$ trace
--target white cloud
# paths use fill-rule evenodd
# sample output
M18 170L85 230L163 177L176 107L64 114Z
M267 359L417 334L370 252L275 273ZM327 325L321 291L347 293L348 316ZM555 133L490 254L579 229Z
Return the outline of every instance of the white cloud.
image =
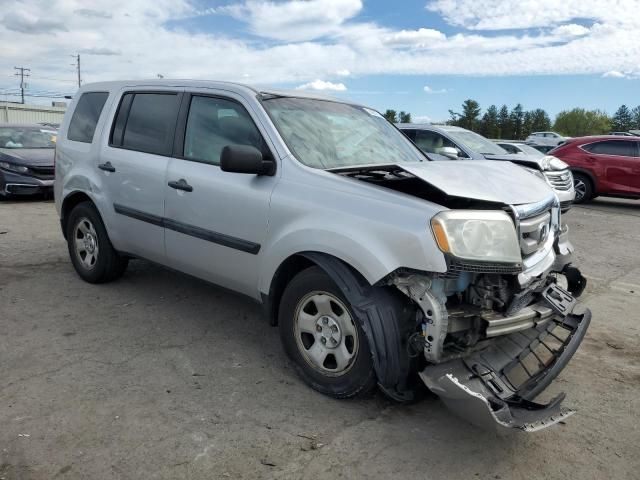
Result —
M591 8L582 7L575 0L553 1L443 0L429 3L450 22L477 30L446 35L426 25L412 30L398 30L357 17L363 8L360 0L261 1L247 0L240 5L202 10L202 2L193 0L93 0L90 5L80 0L3 0L4 17L0 12L0 73L0 88L16 87L13 65L24 65L31 68L30 90L45 89L73 93L75 73L68 55L82 52L83 81L135 78L154 78L159 71L167 78L208 78L265 84L319 85L327 91L344 91L343 78L390 74L415 75L478 75L591 74L615 76L614 71L636 79L640 60L640 43L636 40L640 25L640 16L627 13L640 11L640 0L623 0L614 8L605 1L581 0ZM248 37L241 32L191 31L180 20L205 14L232 15L244 22L240 30L246 29L264 38ZM498 35L481 31L488 27L513 29ZM55 19L48 12L56 12Z
M619 71L615 70L610 70L612 71L605 72L602 76L605 78L626 78L625 74Z
M433 89L432 87L428 86L424 86L423 91L429 94L442 94L447 92L447 90L443 88L441 89Z
M417 30L403 30L387 35L384 42L389 45L423 47L446 39L446 36L438 30L426 28L420 28Z
M362 8L362 0L294 0L282 2L277 2L257 0L248 0L243 3L220 8L219 12L227 12L233 16L248 23L253 33L263 37L289 41L299 41L310 40L336 32L340 25L357 14Z
M296 87L296 89L301 90L306 90L329 91L345 91L347 90L346 86L342 83L334 83L327 81L319 80L319 79Z

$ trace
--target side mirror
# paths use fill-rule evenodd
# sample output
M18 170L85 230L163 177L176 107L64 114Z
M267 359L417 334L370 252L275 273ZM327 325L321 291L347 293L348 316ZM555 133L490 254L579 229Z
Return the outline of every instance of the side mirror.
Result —
M271 159L265 159L262 153L257 148L247 145L228 145L223 148L220 157L220 166L222 171L228 172L249 174L262 175L273 175L275 172L275 161Z
M455 160L459 158L458 150L456 148L452 147L441 147L438 152L439 154L444 156L453 160Z

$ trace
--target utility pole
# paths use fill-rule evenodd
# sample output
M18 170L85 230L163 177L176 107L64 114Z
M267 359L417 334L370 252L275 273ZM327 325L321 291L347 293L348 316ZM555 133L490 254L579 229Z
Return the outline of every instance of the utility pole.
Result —
M77 69L77 76L78 88L82 87L81 86L81 71L80 54L76 54L78 55L71 55L75 60L76 58L76 63L72 64L73 67L74 65Z
M21 103L24 104L25 102L24 95L24 91L26 87L26 82L25 84L24 78L30 76L29 71L30 73L30 68L18 67L14 67L14 69L18 71L14 75L20 77Z

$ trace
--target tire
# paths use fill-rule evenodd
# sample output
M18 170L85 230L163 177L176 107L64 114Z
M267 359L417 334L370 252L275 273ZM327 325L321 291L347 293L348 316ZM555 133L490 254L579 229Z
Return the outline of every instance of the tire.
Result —
M573 173L574 188L576 193L574 203L578 204L587 202L593 198L594 198L594 192L593 185L590 178L584 174L578 173Z
M104 283L112 281L122 276L128 266L128 258L121 256L113 247L110 241L103 222L95 206L89 202L82 202L73 208L69 215L66 227L66 236L70 258L77 273L85 281L91 283Z
M279 311L279 324L281 340L285 351L294 364L299 375L310 387L322 393L335 398L348 398L370 393L376 385L376 377L370 349L364 331L355 316L349 303L335 283L321 268L313 266L297 274L286 287L281 299Z

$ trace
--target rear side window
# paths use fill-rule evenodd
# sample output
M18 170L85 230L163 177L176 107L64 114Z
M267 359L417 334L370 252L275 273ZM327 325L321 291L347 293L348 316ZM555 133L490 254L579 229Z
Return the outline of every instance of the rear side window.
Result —
M70 122L67 134L69 140L87 143L92 142L98 120L108 96L108 92L89 92L82 94L77 104Z
M254 146L265 154L267 150L260 133L244 107L234 101L214 97L192 96L186 126L183 156L185 158L219 166L222 149L227 145L245 145Z
M172 150L174 134L179 104L179 98L177 93L126 93L122 99L114 123L111 136L111 145L127 149L143 152L162 155L170 155Z
M636 142L623 140L609 140L605 141L597 142L582 146L583 149L595 154L634 157L638 156Z

